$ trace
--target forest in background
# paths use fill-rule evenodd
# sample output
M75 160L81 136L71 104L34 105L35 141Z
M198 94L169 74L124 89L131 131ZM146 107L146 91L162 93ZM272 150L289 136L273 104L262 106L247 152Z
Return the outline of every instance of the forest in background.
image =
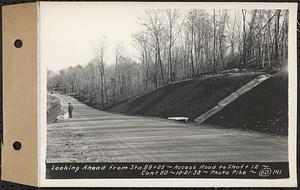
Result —
M121 44L114 47L114 63L106 63L106 56L107 44L104 38L93 44L94 56L89 63L65 68L56 73L47 70L47 85L48 91L58 91L68 94L78 94L94 104L98 104L100 108L104 108L114 103L133 97L142 95L173 82L180 81L208 74L214 74L226 70L235 68L257 70L270 70L281 68L288 53L288 10L207 10L195 9L189 10L167 9L146 10L144 14L137 18L137 22L144 28L132 34L132 41L139 53L138 59L128 56L125 45Z

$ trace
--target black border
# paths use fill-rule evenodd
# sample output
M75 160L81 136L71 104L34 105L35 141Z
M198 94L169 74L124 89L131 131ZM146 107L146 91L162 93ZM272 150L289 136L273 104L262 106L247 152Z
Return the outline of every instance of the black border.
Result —
M248 1L242 0L232 0L228 1L224 0L214 0L214 2L269 2L267 3L276 2L284 2L282 3L290 2L294 2L298 3L298 17L297 15L298 22L297 29L298 27L297 34L297 64L299 63L300 57L300 21L299 17L300 13L298 0L246 0ZM22 185L4 181L0 181L0 190L28 190L43 189L48 190L53 189L60 190L67 189L71 190L71 189L75 190L76 189L80 190L87 189L85 190L97 189L95 188L75 188L77 187L71 188L39 188ZM0 7L1 5L0 14L0 41L2 45L2 6L14 4L18 4L39 1L37 0L0 0ZM3 133L2 116L3 111L2 102L3 102L2 95L2 46L1 44L0 61L0 76L1 80L0 87L0 98L1 96L0 103L0 140L2 144ZM298 189L296 188L166 188L169 189L226 189L270 189ZM298 160L300 159L299 154L299 149L300 145L299 140L300 135L298 130L297 135L297 176L299 176L300 168ZM199 1L191 0L187 0L187 2L212 2L207 0L197 0ZM161 188L122 188L125 189L163 189ZM171 2L173 1L160 0L154 0L150 2ZM127 0L126 2L146 2L144 1L133 0L129 1ZM103 189L110 189L112 190L117 189L121 189L119 188L100 188ZM58 0L39 0L42 1L60 1ZM297 111L300 104L298 100L297 107ZM297 112L297 118L299 118L299 112ZM76 0L70 0L68 1L76 2ZM300 65L298 65L297 70L298 72ZM299 83L299 76L296 81ZM297 87L297 93L299 93L299 89ZM181 2L177 0L173 0L176 2ZM299 123L297 123L297 127L299 128ZM299 185L299 177L297 180ZM81 0L77 0L77 2L79 1ZM0 150L1 152L1 147ZM1 155L0 158L1 160Z

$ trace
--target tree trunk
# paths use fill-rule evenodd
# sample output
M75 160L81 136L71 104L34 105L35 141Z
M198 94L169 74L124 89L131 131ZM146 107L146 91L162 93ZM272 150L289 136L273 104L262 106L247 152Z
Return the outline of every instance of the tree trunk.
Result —
M160 46L158 38L157 40L157 48L158 58L158 62L160 67L160 71L163 85L163 86L167 85L165 83L164 73L163 72L163 68L160 52Z
M192 22L191 33L191 42L190 47L191 45L190 50L190 54L191 64L192 72L192 76L194 76L195 72L194 64L193 59L194 59L193 56L193 51L194 37L194 27Z
M246 52L247 54L246 49L246 10L242 10L243 18L243 67L247 66L246 65Z
M279 32L280 16L281 10L277 10L277 14L275 26L275 35L274 33L275 37L274 35L275 41L275 47L274 58L276 58L276 60L279 56L279 49L278 44Z
M213 26L214 31L213 34L214 32L213 37L213 69L216 74L216 54L215 56L216 52L216 26L215 13L215 9L213 10L213 14L214 28Z
M171 20L170 18L169 25L169 78L171 82L173 82L172 73L173 69L172 68L172 25Z

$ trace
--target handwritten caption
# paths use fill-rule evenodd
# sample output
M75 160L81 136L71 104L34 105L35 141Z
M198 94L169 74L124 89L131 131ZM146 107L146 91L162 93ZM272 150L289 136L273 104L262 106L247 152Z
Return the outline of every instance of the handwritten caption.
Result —
M287 168L280 164L264 163L193 163L130 163L112 163L106 164L102 163L70 164L47 164L47 172L51 174L64 173L67 177L80 175L84 177L88 176L101 178L114 177L120 177L124 178L133 177L140 177L144 178L151 177L155 177L159 178L166 177L175 177L215 178L279 178L286 177L288 173Z

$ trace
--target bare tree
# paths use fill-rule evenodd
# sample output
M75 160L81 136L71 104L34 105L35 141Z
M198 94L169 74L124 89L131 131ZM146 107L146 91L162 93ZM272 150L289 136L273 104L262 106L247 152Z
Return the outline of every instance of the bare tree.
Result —
M213 67L215 73L216 71L216 19L215 8L213 11Z
M105 52L106 48L105 41L105 36L103 36L102 40L98 40L97 44L94 44L94 50L95 62L97 63L100 73L100 79L101 87L102 87L100 91L101 95L102 106L105 107L105 105L108 105L108 98L106 84L105 74L104 65L105 65L104 60Z
M187 22L188 26L189 35L186 36L189 36L190 34L190 41L189 45L190 49L189 53L190 57L190 63L192 71L192 76L196 75L195 74L194 56L194 42L195 30L195 26L196 18L197 14L195 9L191 10L190 10L188 14L188 18Z
M164 74L164 70L162 61L161 56L161 43L163 40L165 28L163 25L163 19L161 14L161 10L147 10L149 11L145 11L145 18L141 23L147 30L152 38L155 49L156 50L155 59L156 64L159 66L161 78L163 86L167 85L166 84Z
M168 51L169 73L168 71L169 76L169 80L172 82L174 79L173 73L172 58L172 49L180 32L181 28L181 23L179 23L180 15L180 14L179 10L175 9L166 9L165 11L164 9L165 19L167 24L168 32L168 36L169 44Z
M115 56L115 62L114 77L112 81L113 89L113 99L115 102L118 98L119 92L120 70L119 68L120 66L121 57L123 56L125 49L125 47L119 44L118 43L114 50Z
M204 74L215 72L234 67L260 69L278 68L286 64L283 60L286 56L288 51L288 10L216 10L210 11L199 9L184 10L180 11L172 9L146 11L138 20L142 27L141 31L136 31L132 36L133 44L138 52L137 60L127 55L125 47L119 44L113 50L112 64L106 64L106 48L105 37L93 44L94 56L86 66L79 65L66 68L57 73L48 71L48 90L60 90L64 93L80 94L90 102L97 104L101 109L112 103L135 96L145 94L162 86L166 85L170 82L184 80Z
M279 42L279 30L280 20L280 16L281 10L276 10L277 14L276 18L275 27L274 35L275 41L275 45L274 49L275 47L274 57L277 58L279 57L279 47L278 42L279 44L278 40Z
M242 10L242 14L243 18L242 16L243 24L243 53L242 58L243 66L247 65L246 64L246 36L247 38L246 33L246 19L247 11L243 9Z
M143 32L137 32L139 33L132 34L132 36L134 40L134 45L141 55L142 71L144 87L144 93L147 93L148 91L148 85L150 64L150 58L151 50L149 46L150 46L147 40L147 34L146 34Z

